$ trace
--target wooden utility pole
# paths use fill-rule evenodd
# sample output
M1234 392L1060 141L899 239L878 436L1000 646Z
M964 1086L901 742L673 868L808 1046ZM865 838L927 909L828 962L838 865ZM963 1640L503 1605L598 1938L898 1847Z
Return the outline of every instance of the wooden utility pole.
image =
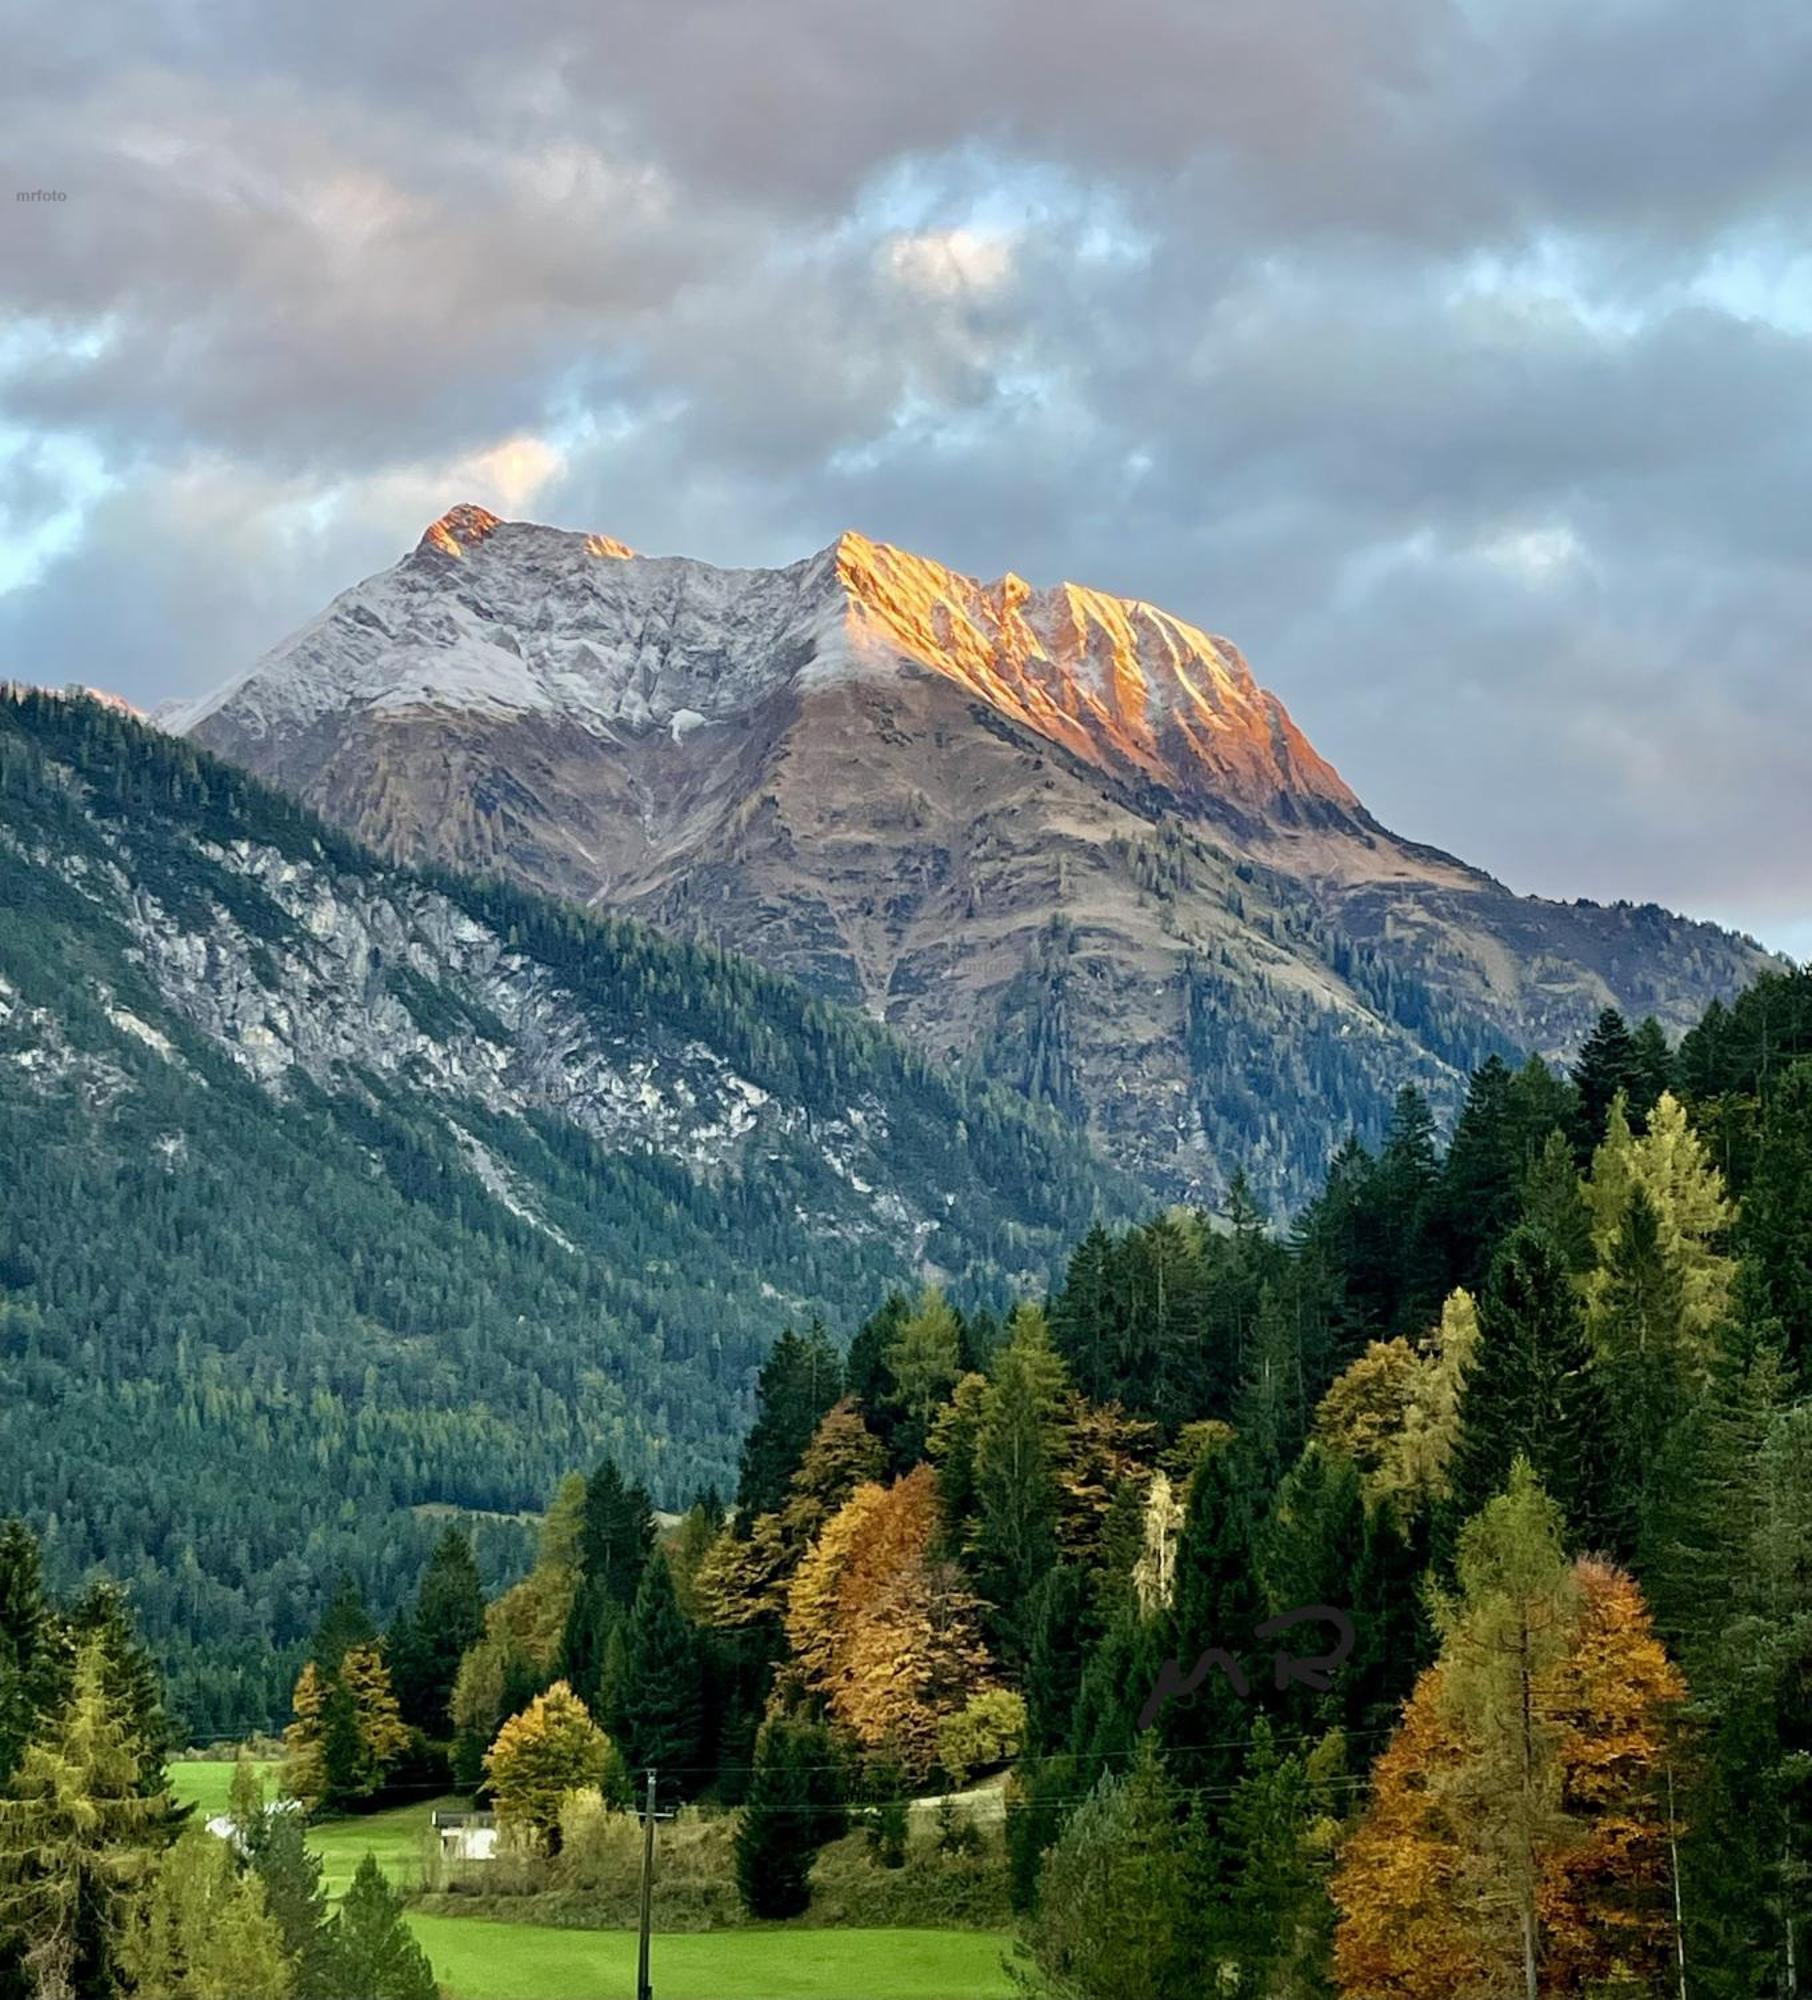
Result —
M650 1945L657 1787L656 1771L651 1767L646 1774L646 1792L642 1873L641 1879L638 1966L636 2000L654 2000L650 1976Z

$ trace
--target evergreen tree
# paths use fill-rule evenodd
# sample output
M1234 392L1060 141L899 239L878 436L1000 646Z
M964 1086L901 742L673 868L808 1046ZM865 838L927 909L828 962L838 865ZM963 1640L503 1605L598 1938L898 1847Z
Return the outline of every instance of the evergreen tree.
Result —
M295 1984L279 1923L266 1907L262 1882L256 1874L240 1874L227 1846L199 1827L191 1827L168 1850L148 1892L135 1907L120 1952L137 2000L293 2000Z
M1675 1059L1664 1030L1654 1016L1644 1018L1631 1035L1632 1081L1629 1087L1630 1116L1640 1125L1645 1124L1650 1112L1662 1096L1674 1090Z
M817 1426L843 1393L842 1365L822 1326L815 1322L804 1338L785 1328L759 1373L756 1394L756 1417L743 1445L737 1497L738 1518L746 1525L762 1514L777 1511L783 1504L790 1481Z
M1591 1268L1594 1258L1591 1215L1582 1189L1573 1146L1559 1129L1550 1132L1540 1155L1523 1183L1520 1222L1548 1238L1559 1251L1570 1272L1581 1275Z
M1200 1969L1189 1964L1189 1919L1176 1794L1149 1739L1126 1771L1104 1774L1087 1800L1076 1809L1044 1861L1036 1907L1024 1930L1027 1948L1050 1990L1060 1994L1113 1995L1115 2000L1178 2000L1202 1990Z
M615 1744L633 1773L656 1769L665 1796L672 1797L703 1789L703 1697L701 1665L696 1634L680 1610L666 1558L658 1553L646 1566L632 1611L623 1627L623 1661L608 1713Z
M1812 1362L1812 1061L1793 1062L1772 1090L1763 1112L1753 1164L1741 1207L1737 1238L1744 1254L1743 1291L1751 1315L1758 1320L1773 1320L1781 1329L1789 1360L1804 1373Z
M378 1635L366 1607L362 1592L350 1574L342 1572L312 1640L309 1657L324 1678L330 1679L337 1675L344 1655L351 1647L371 1645Z
M655 1542L655 1525L648 1495L642 1487L626 1482L613 1461L602 1460L586 1482L578 1536L578 1564L584 1579L601 1584L605 1596L625 1611L633 1602Z
M1007 1344L998 1352L981 1406L974 1457L977 1516L972 1545L977 1586L994 1607L993 1626L1005 1658L1018 1664L1025 1660L1030 1640L1028 1602L1036 1585L1056 1561L1061 1416L1068 1384L1063 1364L1052 1349L1043 1311L1024 1303L1012 1315Z
M1622 1016L1614 1007L1603 1008L1571 1071L1578 1097L1577 1140L1581 1161L1588 1159L1593 1149L1603 1140L1612 1105L1619 1096L1631 1103L1645 1083L1633 1040Z
M45 1711L56 1705L67 1659L66 1637L44 1593L38 1542L22 1522L12 1518L0 1523L0 1786L6 1782Z
M1561 1509L1580 1546L1617 1549L1627 1543L1628 1529L1609 1486L1612 1423L1594 1364L1575 1287L1560 1254L1547 1238L1519 1227L1500 1249L1479 1303L1480 1345L1462 1389L1460 1437L1450 1473L1456 1517L1474 1515L1505 1488L1513 1459L1526 1456Z
M1268 1610L1259 1573L1250 1500L1241 1483L1236 1455L1225 1449L1212 1453L1196 1471L1190 1486L1178 1555L1174 1605L1165 1627L1164 1651L1187 1677L1211 1649L1231 1655L1248 1682L1244 1692L1224 1667L1211 1665L1195 1694L1168 1702L1158 1723L1179 1781L1193 1787L1230 1787L1237 1777L1255 1704L1266 1699L1266 1684L1252 1676L1251 1663L1259 1644L1254 1635ZM1120 1699L1133 1708L1137 1682L1123 1685Z
M449 1705L462 1656L483 1635L484 1599L469 1537L461 1529L448 1528L436 1544L411 1608L399 1618L385 1648L400 1713L405 1723L432 1738L443 1739L453 1733Z
M293 2000L336 2000L334 1957L321 1881L322 1863L308 1845L301 1814L277 1810L264 1812L249 1848L251 1865L263 1887L266 1909L277 1925L293 1979Z
M901 1414L894 1435L894 1451L910 1465L924 1458L934 1414L953 1389L962 1371L960 1319L935 1285L923 1293L913 1314L900 1326L886 1352L891 1401Z
M43 2000L108 2000L119 1991L119 1946L151 1877L165 1824L161 1800L145 1793L145 1776L134 1748L134 1719L114 1709L107 1694L107 1665L101 1641L89 1638L78 1653L67 1699L59 1710L39 1720L0 1799L0 1937L16 1940L33 1993Z
M387 1881L374 1857L368 1853L362 1860L331 1927L334 1988L333 2000L437 2000L438 1988L430 1962L408 1928L401 1899Z
M737 1884L742 1903L750 1915L763 1919L800 1916L810 1903L810 1867L820 1848L843 1833L846 1815L839 1804L841 1765L827 1729L777 1716L764 1724L757 1741L750 1787L739 1817L734 1849Z
M894 1290L858 1329L849 1346L844 1378L847 1393L857 1401L868 1423L886 1447L891 1447L892 1429L899 1413L890 1406L891 1384L886 1355L898 1333L912 1313L911 1304L903 1294Z

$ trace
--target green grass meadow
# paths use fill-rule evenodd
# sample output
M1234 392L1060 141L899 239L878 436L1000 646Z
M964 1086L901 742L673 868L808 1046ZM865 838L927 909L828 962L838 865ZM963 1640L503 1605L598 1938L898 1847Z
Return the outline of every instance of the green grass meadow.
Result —
M1014 1990L1001 1964L1010 1940L998 1933L925 1930L819 1930L772 1928L655 1936L652 1946L651 1981L658 2000L1007 2000ZM455 2000L606 2000L634 1993L637 1939L630 1931L574 1931L469 1918L423 1917L410 1919L446 1992Z
M967 1930L756 1927L655 1936L650 1970L658 2000L1008 2000L1014 1989L1001 1964L1011 1942L1005 1933ZM565 1929L471 1917L412 1915L410 1919L450 2000L611 2000L634 1992L637 1941L633 1931ZM372 1815L322 1823L310 1830L310 1843L323 1861L323 1884L330 1898L343 1896L363 1855L373 1853L388 1877L406 1890L418 1884L425 1835L434 1806L459 1804L450 1797L426 1800ZM204 1819L225 1812L233 1764L186 1759L171 1766L173 1790Z

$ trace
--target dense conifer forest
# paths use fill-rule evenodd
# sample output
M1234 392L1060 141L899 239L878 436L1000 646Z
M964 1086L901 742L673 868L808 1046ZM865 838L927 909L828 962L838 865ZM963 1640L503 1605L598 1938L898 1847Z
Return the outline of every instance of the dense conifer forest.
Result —
M339 1108L252 1104L224 1064L135 1127L146 1146L94 1158L80 1106L11 1099L7 1174L23 1194L1 1265L8 1467L29 1469L0 1567L0 1971L15 1992L192 1993L168 1970L186 1925L220 1941L233 1991L332 2000L351 1952L386 1950L401 1995L428 1976L397 1944L395 1900L376 1878L329 1923L277 1814L246 1792L238 1860L179 1831L162 1776L171 1741L252 1715L259 1592L281 1590L304 1637L283 1659L281 1789L308 1814L353 1814L452 1784L494 1808L512 1859L504 1875L442 1886L568 1922L612 1921L632 1797L653 1770L720 1920L810 1918L832 1855L855 1849L879 1896L956 1921L1016 1923L1027 1990L1070 2000L1199 1995L1417 2000L1502 1993L1789 2000L1812 1934L1812 972L1769 975L1678 1043L1607 1011L1569 1073L1487 1059L1449 1136L1406 1088L1377 1147L1341 1145L1317 1197L1281 1231L1236 1186L1226 1212L1093 1221L1078 1194L1068 1254L1043 1290L987 1265L947 1288L851 1270L820 1326L799 1318L766 1347L734 1465L702 1455L688 1494L634 1428L547 1422L541 1459L508 1456L499 1400L552 1367L544 1417L570 1393L530 1314L556 1293L535 1242L444 1199L451 1161L423 1150L441 1192L413 1201L394 1173L358 1172ZM385 1264L350 1256L292 1294L285 1231L328 1242L342 1200L391 1243ZM0 774L71 838L92 821L29 731ZM409 1311L492 1370L486 1402L422 1388ZM406 1507L425 1468L452 1466L466 1482L373 1560L357 1498ZM206 1198L170 1199L148 1142L180 1109L194 1148L223 1150ZM67 907L36 914L7 964L16 997L59 950L99 950ZM770 1052L808 1075L870 1046L801 1008L799 1038ZM190 1545L214 1480L245 1551L207 1571ZM133 1607L173 1664L184 1704L172 1724ZM247 1250L226 1266L207 1206L223 1204ZM213 786L214 771L175 751L162 784ZM668 977L660 946L624 933L612 948ZM105 770L106 731L77 718L88 739L85 785ZM103 1264L82 1238L99 1227L135 1249ZM912 1830L911 1801L938 1801L934 1847ZM81 1569L46 1583L40 1542ZM49 1455L28 1434L66 1403Z
M103 1568L129 1585L191 1740L267 1726L279 1718L308 1632L336 1572L347 1567L377 1605L400 1602L451 1509L470 1522L491 1581L526 1559L522 1514L538 1514L562 1468L606 1449L668 1505L731 1473L759 1362L784 1319L848 1318L904 1272L915 1240L976 1297L1004 1300L1025 1272L1043 1272L1114 1191L1079 1145L1009 1094L938 1070L879 1028L749 964L492 886L391 871L266 786L93 702L0 696L0 1505L34 1521L59 1589ZM206 993L249 981L258 1006L327 1018L379 986L434 1064L515 1049L454 965L372 961L351 996L326 988L302 959L305 926L234 855L263 851L420 929L445 910L562 993L599 1048L679 1071L702 1044L785 1112L748 1168L708 1172L642 1144L612 1147L551 1110L437 1090L405 1064L347 1063L266 1089L159 988L145 961L161 940ZM853 1104L884 1134L890 1183L863 1193L819 1134Z

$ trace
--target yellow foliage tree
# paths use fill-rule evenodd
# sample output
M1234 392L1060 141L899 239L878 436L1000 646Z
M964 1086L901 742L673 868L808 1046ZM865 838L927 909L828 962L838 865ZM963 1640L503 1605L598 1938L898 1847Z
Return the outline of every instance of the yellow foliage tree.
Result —
M502 1726L484 1761L501 1829L512 1830L548 1851L557 1851L561 1837L561 1813L570 1793L601 1787L611 1761L610 1741L566 1682L558 1681Z
M1448 1297L1439 1324L1416 1347L1400 1336L1386 1342L1372 1342L1329 1388L1316 1413L1315 1430L1322 1443L1350 1458L1359 1469L1367 1504L1390 1500L1411 1513L1448 1493L1448 1466L1459 1437L1459 1407L1465 1375L1477 1352L1480 1336L1475 1301L1463 1288Z
M284 1794L312 1810L326 1795L326 1775L322 1749L327 1688L313 1661L304 1664L292 1694L292 1720L283 1732L284 1754L279 1774L279 1785Z
M1493 2000L1514 1991L1547 1992L1658 1991L1671 1946L1666 1820L1657 1799L1671 1719L1685 1688L1655 1637L1640 1592L1626 1575L1592 1559L1563 1567L1544 1498L1527 1484L1491 1506L1513 1522L1473 1599L1450 1616L1441 1660L1419 1680L1398 1731L1374 1770L1371 1805L1341 1851L1334 1881L1337 1980L1349 2000Z
M868 1752L886 1756L913 1780L925 1777L938 1761L940 1724L992 1684L991 1661L979 1635L978 1605L954 1565L933 1555L941 1520L934 1473L922 1464L887 1488L867 1482L840 1508L800 1564L789 1590L786 1627L803 1680Z
M1621 1096L1613 1103L1604 1140L1596 1150L1585 1190L1598 1266L1584 1279L1588 1309L1595 1323L1601 1316L1610 1280L1609 1267L1633 1197L1639 1188L1654 1208L1661 1251L1680 1286L1682 1331L1701 1349L1730 1313L1737 1264L1719 1248L1735 1216L1722 1177L1690 1123L1682 1105L1669 1093L1663 1093L1650 1115L1646 1132L1639 1138L1631 1133Z
M342 1661L338 1678L352 1699L361 1748L370 1769L380 1777L408 1745L409 1732L402 1720L387 1667L378 1644L349 1648Z

